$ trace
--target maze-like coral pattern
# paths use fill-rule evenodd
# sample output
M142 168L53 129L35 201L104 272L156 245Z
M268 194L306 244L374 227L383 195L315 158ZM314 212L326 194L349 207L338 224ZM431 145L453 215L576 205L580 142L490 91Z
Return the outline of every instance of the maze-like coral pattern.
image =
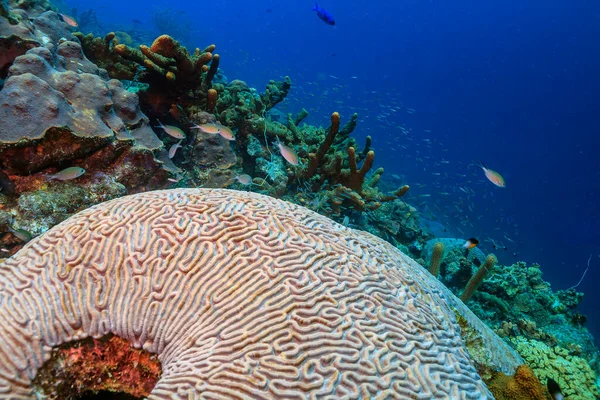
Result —
M81 212L33 241L0 267L0 398L33 399L31 382L53 346L90 336L100 337L111 332L159 356L164 372L149 399L233 398L238 399L359 399L485 399L491 396L472 364L459 335L459 327L438 282L400 252L379 238L342 226L304 208L258 194L218 189L184 189L144 193L111 201Z

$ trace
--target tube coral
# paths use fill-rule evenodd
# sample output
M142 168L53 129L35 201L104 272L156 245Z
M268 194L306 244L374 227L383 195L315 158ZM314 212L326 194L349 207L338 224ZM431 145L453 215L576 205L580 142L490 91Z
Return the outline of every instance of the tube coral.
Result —
M218 92L214 89L210 88L207 92L207 101L206 108L207 112L212 113L214 112L218 96Z
M497 262L497 258L493 254L489 254L484 262L477 271L471 278L468 282L461 296L461 301L466 302L469 300L480 285L485 277L492 269Z
M444 257L445 247L442 242L436 242L433 247L431 259L429 268L429 272L435 277L439 276L440 267Z

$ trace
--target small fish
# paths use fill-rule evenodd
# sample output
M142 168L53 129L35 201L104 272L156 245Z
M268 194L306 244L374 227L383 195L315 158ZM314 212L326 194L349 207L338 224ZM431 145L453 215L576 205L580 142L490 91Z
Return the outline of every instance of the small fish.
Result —
M565 398L564 397L560 388L557 382L550 378L548 378L547 383L547 387L548 391L554 400L562 400Z
M191 126L193 127L190 129L200 129L203 133L212 134L219 134L221 129L220 130L220 126L214 123L208 123L204 124Z
M248 185L252 183L252 178L250 175L246 174L243 174L235 176L235 178L240 184L244 185Z
M231 141L235 140L235 137L232 130L231 129L227 127L222 125L220 124L221 123L217 124L219 128L219 134L224 138Z
M164 125L159 121L158 120L159 125L158 128L162 128L166 133L173 137L177 139L185 139L185 135L183 131L179 128L174 126L168 125Z
M471 249L475 247L479 244L479 241L475 238L468 238L470 239L466 240L463 246L463 248L470 250Z
M25 242L29 242L32 238L32 234L29 232L23 229L14 229L13 227L9 226L8 227L9 231L14 235L21 240Z
M316 3L312 10L317 12L318 17L324 22L327 24L332 26L336 24L333 17L328 11L321 7Z
M278 140L276 144L278 147L281 154L286 161L293 165L299 165L299 161L297 155L293 149L285 145L284 145Z
M46 180L57 180L62 181L71 180L79 177L84 174L86 170L80 167L70 167L65 169L64 169L59 172L55 174L46 176Z
M483 170L487 179L495 185L502 188L506 187L505 181L503 177L497 172L487 168L483 163L484 162L480 161L480 166Z
M178 149L182 147L181 144L182 141L180 140L179 142L172 145L169 150L168 155L168 156L171 160L175 155Z
M62 20L68 25L72 27L77 28L78 26L78 24L75 19L65 14L60 13L57 15L61 16Z

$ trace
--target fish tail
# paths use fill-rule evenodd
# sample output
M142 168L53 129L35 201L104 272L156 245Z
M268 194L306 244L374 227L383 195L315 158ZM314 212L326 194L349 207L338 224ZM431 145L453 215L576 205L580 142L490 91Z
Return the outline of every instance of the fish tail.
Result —
M318 11L319 7L317 3L315 1L315 6L311 9L314 11Z
M483 168L487 169L487 168L484 163L480 160L480 166Z

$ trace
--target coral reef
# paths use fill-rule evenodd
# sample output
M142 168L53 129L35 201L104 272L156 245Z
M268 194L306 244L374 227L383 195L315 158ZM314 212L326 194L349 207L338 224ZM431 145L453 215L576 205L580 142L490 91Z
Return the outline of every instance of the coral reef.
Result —
M5 208L16 221L16 225L34 234L42 233L74 212L99 202L128 193L133 193L166 185L168 177L178 170L165 156L163 144L150 128L148 118L140 111L137 96L125 90L119 81L102 79L100 70L83 56L80 46L76 42L64 41L57 46L54 55L45 47L36 47L16 59L10 69L10 74L0 94L0 184L3 188L3 193L10 196ZM77 179L65 182L48 180L50 175L62 169L74 166L83 167L86 173ZM69 203L67 208L57 205Z
M155 39L151 46L141 45L137 48L116 41L114 33L109 33L103 38L98 38L90 35L85 36L78 33L78 38L81 42L86 55L99 66L106 69L112 78L132 80L148 84L147 89L139 92L141 101L146 107L145 112L151 112L156 116L165 115L173 104L186 108L188 113L200 110L196 108L199 104L202 109L206 109L208 93L219 62L218 54L213 55L216 45L210 45L203 50L197 49L191 55L184 46L168 35L162 35Z
M598 395L593 370L600 371L600 355L577 307L584 295L573 289L553 293L537 265L516 264L499 268L483 281L491 263L479 249L464 250L463 239L431 237L418 209L403 200L409 188L400 176L379 184L385 170L376 167L372 138L360 147L352 136L359 117L332 113L329 127L306 125L307 110L288 115L276 108L293 88L290 78L269 82L262 94L239 79L227 80L214 44L188 52L185 46L192 23L169 10L155 11L155 23L163 34L154 40L135 29L105 33L91 9L81 13L71 10L85 36L68 25L47 0L0 0L0 239L0 257L24 249L0 267L0 274L10 274L4 265L43 259L34 248L52 235L26 243L81 210L110 199L161 187L231 187L245 190L244 194L217 190L158 195L162 213L159 237L150 244L142 239L131 244L129 258L109 244L104 264L89 260L93 252L75 253L107 238L129 239L143 223L160 219L153 207L135 206L132 216L110 208L113 218L96 230L81 226L66 222L74 249L48 251L55 256L53 284L70 288L71 280L98 288L97 297L86 299L89 312L74 317L82 305L47 295L36 304L67 305L62 325L24 319L12 308L18 326L34 341L45 335L53 345L90 336L98 338L55 348L52 360L38 374L38 385L47 396L58 398L78 397L85 391L119 390L136 396L165 397L180 383L183 390L218 391L224 378L237 382L244 394L267 390L271 397L288 397L288 391L307 393L316 390L316 383L281 378L261 346L274 346L275 363L303 356L302 376L319 374L318 387L336 397L367 395L385 379L400 383L386 386L390 396L405 391L405 375L388 377L389 367L410 353L416 361L405 374L419 375L418 369L436 361L420 359L418 347L406 352L367 326L384 326L387 333L408 336L407 345L421 342L461 366L448 383L441 371L414 390L436 397L459 393L467 386L487 395L480 375L497 398L543 398L539 383L525 366L516 368L524 361L476 317L481 318L501 336L512 342L540 379L554 378L576 398ZM130 343L160 355L168 368L156 387L157 369L144 378L123 366L124 378L117 383L110 368L94 357L125 364L130 358L115 359ZM251 343L260 327L260 316L232 321L229 311L254 313L253 300L262 304L303 304L284 309L291 317L268 326L285 326L284 339ZM167 348L182 326L198 326L198 335L219 318L230 322L214 343L196 341L184 350ZM48 348L40 347L21 365L10 384L25 393ZM336 240L314 256L328 274L306 270L301 261L288 268L289 261L310 259L312 231L303 231L305 222L317 228L320 241ZM230 360L208 358L207 364L191 365L189 356L225 348L231 342L248 357ZM131 294L145 311L142 316L119 315L109 299L121 299L124 285L134 288ZM343 224L338 226L302 209L247 192L255 191L305 206ZM407 334L395 320L405 301L413 301L405 313L418 329ZM110 266L122 261L131 278L126 284L117 283ZM311 340L331 334L326 357L314 352ZM330 362L350 368L340 373L351 385L338 385L332 380ZM211 123L230 133L229 139L190 128ZM139 276L147 273L154 284L150 298L142 298ZM364 264L350 255L350 250L373 254L376 264ZM76 374L94 364L101 369L88 372L102 381L97 385ZM188 319L159 321L157 315L176 309ZM237 291L251 287L244 303L227 306ZM193 316L185 299L208 309L206 317ZM136 252L146 245L165 256L153 260ZM439 282L397 251L410 254L439 278ZM176 381L195 367L200 384ZM178 129L179 139L151 126L164 124ZM252 259L248 250L265 243L272 247ZM581 375L558 378L563 368L579 368ZM296 247L281 244L273 231L297 241ZM396 250L366 234L347 229L356 227L388 241ZM25 297L48 289L36 280ZM203 284L209 277L222 283L214 290ZM128 228L110 225L120 218L133 224ZM249 378L240 376L240 367L257 372ZM345 285L345 291L330 291L329 283ZM165 293L174 282L185 282L173 292ZM263 212L268 206L276 209L270 218ZM0 312L13 306L0 300ZM60 175L73 168L84 174ZM451 291L468 301L473 313ZM227 262L211 257L228 253ZM186 247L205 246L196 253ZM180 354L186 362L172 364ZM386 368L371 366L373 358ZM94 264L82 273L82 263ZM449 342L438 340L442 330ZM74 382L70 390L63 383Z
M518 367L513 376L508 376L502 373L495 373L490 384L488 385L496 400L547 400L547 391L528 365L523 365Z
M559 385L566 398L570 400L586 400L600 397L600 392L596 382L597 376L585 359L570 354L568 350L558 346L551 347L541 342L520 337L516 337L511 340L517 350L523 357L538 378L544 383L549 378L554 379Z
M56 8L45 1L16 0L2 0L0 4L0 80L6 78L10 66L16 57L24 54L33 47L46 46L52 49L61 38L72 39L71 29L60 17L56 12Z
M361 395L450 397L491 396L463 346L453 307L479 335L490 362L487 368L512 374L523 361L427 271L387 243L367 233L346 228L305 208L259 194L219 189L180 189L129 195L83 211L34 240L0 266L0 292L11 300L0 302L0 319L15 323L0 325L0 352L12 355L0 364L0 387L15 398L33 399L32 381L53 347L76 340L112 334L159 357L163 372L148 398L221 394L226 387L230 396L254 394L276 399L316 395L341 397ZM22 276L29 276L30 286L19 285Z
M583 325L584 321L575 310L584 295L573 290L553 292L549 284L542 279L542 271L539 265L519 262L512 265L497 267L491 275L482 282L469 303L472 310L501 336L513 342L520 353L543 383L548 376L558 381L554 375L540 374L537 367L539 360L544 358L543 353L549 348L573 358L577 357L579 365L573 367L587 371L600 371L600 353L594 343L594 339ZM445 243L450 249L442 263L440 279L457 294L467 285L467 281L480 263L483 253L473 248L467 253L458 246L465 241L459 239L434 239L427 243L423 251L423 260L431 260L434 244L439 240ZM544 351L533 352L527 349L529 345L543 348ZM592 380L587 373L589 380L586 387L590 387ZM557 358L550 355L551 360Z

